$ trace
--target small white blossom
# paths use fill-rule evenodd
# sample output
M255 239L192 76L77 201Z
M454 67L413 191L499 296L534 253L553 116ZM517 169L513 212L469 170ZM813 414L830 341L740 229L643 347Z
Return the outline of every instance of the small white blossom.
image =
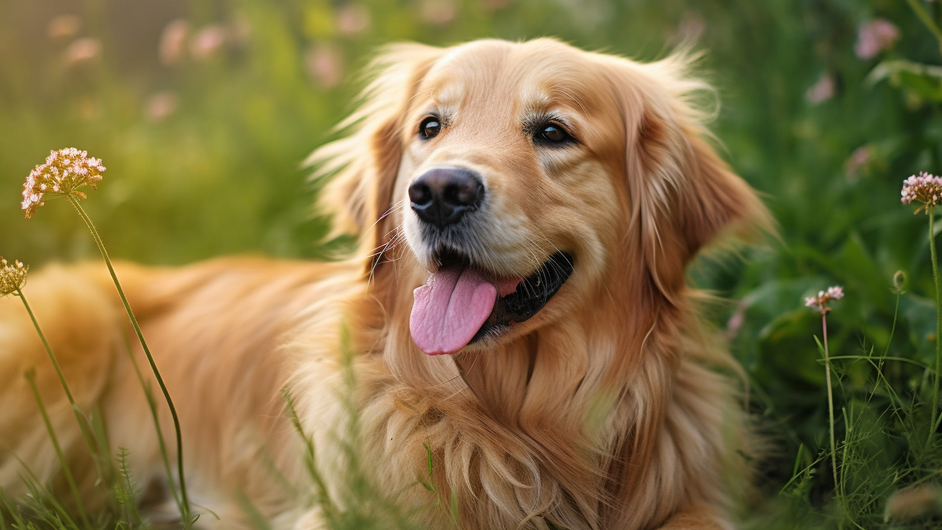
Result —
M839 300L844 297L843 288L840 286L832 286L827 289L827 291L819 291L817 296L805 297L805 306L811 308L818 309L821 313L825 313L830 310L828 303L833 300Z
M0 256L0 297L13 294L19 291L25 286L28 269L22 262L15 260L13 264L9 264L8 261Z
M81 151L75 148L66 148L55 151L51 151L44 164L37 165L28 175L24 184L22 208L25 212L26 217L30 218L40 206L44 205L43 198L45 193L68 195L82 199L86 198L86 194L76 189L88 184L93 190L102 179L101 175L106 169L98 158L88 157L86 151Z
M928 215L930 209L939 204L942 197L942 178L930 174L926 172L922 172L918 175L911 176L905 180L901 192L901 202L908 205L914 201L923 204L916 209L916 213L925 210Z

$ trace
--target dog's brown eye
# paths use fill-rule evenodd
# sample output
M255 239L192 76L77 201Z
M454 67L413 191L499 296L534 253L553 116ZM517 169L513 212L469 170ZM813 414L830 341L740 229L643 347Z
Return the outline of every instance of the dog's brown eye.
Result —
M434 116L429 116L422 120L419 129L419 136L423 139L429 139L438 135L441 129L441 124L439 119Z
M571 138L567 132L561 127L555 124L551 123L543 127L540 133L540 138L548 142L557 143L565 142Z

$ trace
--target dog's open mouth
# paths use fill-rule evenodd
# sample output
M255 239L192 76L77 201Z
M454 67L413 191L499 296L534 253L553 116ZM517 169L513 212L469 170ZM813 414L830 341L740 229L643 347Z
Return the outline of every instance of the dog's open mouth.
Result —
M452 251L439 252L440 268L431 275L426 284L416 289L410 321L410 328L413 340L422 351L430 355L451 354L484 337L498 333L517 323L525 321L540 311L568 279L573 270L573 260L570 254L563 252L554 253L534 272L525 278L497 278L474 267L467 257Z

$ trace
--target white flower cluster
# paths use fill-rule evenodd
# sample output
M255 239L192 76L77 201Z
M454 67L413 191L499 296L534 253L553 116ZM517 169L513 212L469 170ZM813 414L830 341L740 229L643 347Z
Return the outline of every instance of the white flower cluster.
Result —
M817 296L807 297L805 299L805 306L818 309L823 313L828 311L830 308L826 305L833 300L839 300L844 297L843 288L840 286L832 286L827 289L827 291L819 291Z
M901 193L901 202L904 204L909 204L915 201L922 204L915 212L925 209L928 214L929 209L939 204L942 199L942 178L930 174L926 172L922 172L918 175L911 176L905 180Z
M28 267L16 259L12 265L5 259L0 256L0 296L4 296L15 293L23 288L26 282Z
M43 195L48 194L71 195L82 199L86 198L85 193L76 190L81 186L89 185L92 189L96 189L96 184L102 180L101 174L107 169L102 165L100 158L88 157L87 151L81 151L75 148L66 148L56 151L51 151L44 164L37 165L29 174L24 185L22 207L27 218L32 217L38 207L43 206Z

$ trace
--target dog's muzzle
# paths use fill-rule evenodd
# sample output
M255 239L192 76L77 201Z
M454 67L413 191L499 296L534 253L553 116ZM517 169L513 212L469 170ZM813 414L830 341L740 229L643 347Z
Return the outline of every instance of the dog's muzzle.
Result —
M440 231L448 226L458 223L465 214L477 210L484 200L485 190L482 180L478 174L466 169L447 167L430 169L416 179L409 187L408 192L412 209L423 223L437 227Z
M573 271L571 253L559 252L545 258L544 263L536 270L517 275L499 276L481 266L482 261L469 244L477 230L487 230L474 220L464 216L477 210L484 204L486 192L481 176L470 170L457 167L438 167L426 171L413 181L408 190L411 207L419 221L424 245L431 249L431 259L438 263L424 285L415 290L410 322L411 337L421 351L431 355L455 353L469 344L487 337L496 337L515 324L525 321L541 310L563 285Z

